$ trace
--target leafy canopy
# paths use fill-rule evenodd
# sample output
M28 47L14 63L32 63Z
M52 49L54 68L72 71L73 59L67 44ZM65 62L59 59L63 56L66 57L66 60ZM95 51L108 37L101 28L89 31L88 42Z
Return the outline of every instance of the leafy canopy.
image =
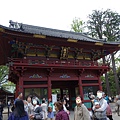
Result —
M6 82L8 78L9 68L6 66L2 65L1 67L0 65L0 84L2 84Z
M81 20L79 19L81 18L74 18L71 25L71 30L75 32L83 32L85 27L84 26L85 24L86 23Z
M89 16L89 20L87 21L87 25L89 32L89 34L93 37L101 39L106 38L107 38L108 41L118 41L120 38L120 15L116 12L114 12L109 9L105 10L107 11L94 10L92 14L90 15Z

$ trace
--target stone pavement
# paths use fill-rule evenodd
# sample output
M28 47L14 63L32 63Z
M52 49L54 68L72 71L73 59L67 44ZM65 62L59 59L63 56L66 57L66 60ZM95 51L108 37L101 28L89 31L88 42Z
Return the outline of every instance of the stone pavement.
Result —
M110 105L112 109L113 115L112 113L113 117L113 120L120 120L120 115L119 117L115 111L115 103L110 103ZM8 118L8 108L6 106L4 109L3 116L3 120L7 120ZM70 120L74 120L74 111L70 111Z

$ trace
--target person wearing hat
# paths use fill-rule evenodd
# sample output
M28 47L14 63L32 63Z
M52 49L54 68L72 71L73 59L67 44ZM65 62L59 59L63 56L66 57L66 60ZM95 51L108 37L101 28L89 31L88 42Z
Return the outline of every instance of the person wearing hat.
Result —
M103 95L105 94L101 91L97 91L97 94L98 102L95 102L94 107L93 105L94 115L95 116L94 120L107 120L106 110L108 105L106 100L102 97L105 97Z
M53 120L54 116L54 114L53 110L51 106L48 106L48 115L47 115L50 120Z
M53 107L54 106L52 102L52 99L50 97L48 100L48 118L51 120L53 120L54 116Z

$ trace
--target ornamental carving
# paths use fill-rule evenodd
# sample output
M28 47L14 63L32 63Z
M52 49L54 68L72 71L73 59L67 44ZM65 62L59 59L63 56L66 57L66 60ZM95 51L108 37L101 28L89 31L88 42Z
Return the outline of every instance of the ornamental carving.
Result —
M106 50L96 50L92 49L91 51L92 59L93 60L97 58L101 58L102 54L103 56L106 55Z
M90 74L84 77L88 78L92 78L95 77Z
M61 50L60 59L68 59L68 53L69 47L62 47Z
M28 77L31 78L42 78L42 76L37 75L39 74L34 74L31 76Z
M76 48L75 49L75 59L78 59L79 55L83 53L83 48L80 49Z
M62 74L64 75L60 76L60 78L69 78L71 77L66 74Z
M54 46L43 45L45 46L46 53L45 54L46 58L49 58L51 53L52 49Z

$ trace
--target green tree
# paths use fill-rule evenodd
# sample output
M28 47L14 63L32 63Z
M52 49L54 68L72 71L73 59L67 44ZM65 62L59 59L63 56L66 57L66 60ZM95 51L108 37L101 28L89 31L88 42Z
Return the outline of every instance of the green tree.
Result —
M1 67L0 65L0 85L1 85L6 82L7 82L9 70L10 69L6 66L2 65Z
M9 71L9 67L4 65L1 65L0 68L0 87L1 87L7 90L11 92L14 92L15 88L15 84L9 81L8 78ZM11 90L12 91L10 91L10 90Z
M111 93L112 97L114 95L116 95L116 91L115 87L116 87L114 80L114 74L112 70L111 69L108 73L108 80L110 85ZM102 83L103 91L107 93L107 92L106 83L107 85L105 78L105 76L101 76Z
M74 18L71 25L71 30L75 32L84 32L84 31L85 25L84 27L85 24L86 23L81 20L79 19L81 18Z
M118 41L120 38L120 15L116 12L114 12L109 9L105 11L104 26L104 30L105 28L103 35L104 33L104 35L108 40L109 41Z
M103 30L104 26L103 28L104 24L102 23L104 23L104 19L105 15L104 17L104 12L99 10L94 10L93 13L88 16L89 18L89 20L87 22L87 26L89 31L89 35L90 35L95 38L103 39L103 34L104 28Z
M89 30L89 34L93 37L101 39L106 38L105 41L105 42L110 41L117 41L120 37L120 28L119 30L120 26L120 15L116 12L114 12L109 9L105 10L107 11L94 10L92 14L90 16L89 14L89 19L87 23L89 25L87 25ZM117 76L115 62L114 57L115 53L111 54L111 59L113 68L114 78L116 85L117 90L117 94L119 93L118 78ZM107 88L108 90L107 91L110 95L109 83L107 74L105 74L106 84L107 84ZM103 60L103 63L107 62L106 61L105 57Z
M93 37L101 39L106 38L107 38L108 41L118 41L120 37L120 15L116 12L114 12L109 9L105 10L107 11L94 10L92 14L90 15L89 16L89 20L87 21L87 25L89 32L89 34Z
M15 89L16 85L10 81L8 81L2 85L2 89L3 87L4 89L13 93L15 92Z

